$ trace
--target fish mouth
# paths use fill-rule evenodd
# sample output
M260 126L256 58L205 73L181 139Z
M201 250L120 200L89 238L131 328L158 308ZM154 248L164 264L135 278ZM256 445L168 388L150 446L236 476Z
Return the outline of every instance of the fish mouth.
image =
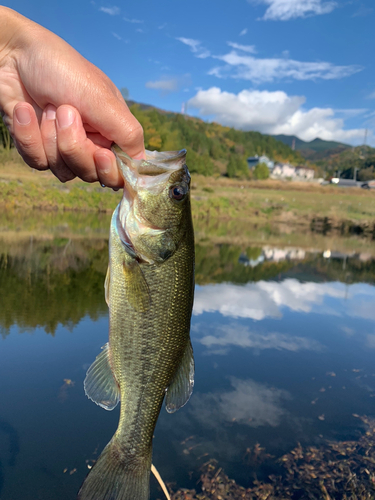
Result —
M118 212L116 222L118 234L126 251L135 258L148 261L146 257L137 254L132 242L132 233L135 229L138 233L146 232L155 235L165 231L156 227L151 227L148 222L140 219L139 216L132 218L131 223L132 228L128 228L129 215L132 211L138 189L146 189L150 192L156 194L162 191L171 174L185 168L186 150L184 149L177 151L162 152L146 150L146 159L135 160L122 151L117 145L113 145L112 150L116 157L117 164L124 180L124 188L123 195Z
M150 178L151 177L158 177L164 174L168 176L174 171L180 170L185 165L186 155L186 150L182 149L178 151L170 151L166 152L150 151L146 150L146 159L137 160L130 157L116 145L112 145L112 150L116 157L117 163L120 170L125 181L132 185L134 184L134 176L140 177L145 176L149 177L147 184L154 184ZM131 175L128 174L130 169ZM164 179L159 178L162 182Z

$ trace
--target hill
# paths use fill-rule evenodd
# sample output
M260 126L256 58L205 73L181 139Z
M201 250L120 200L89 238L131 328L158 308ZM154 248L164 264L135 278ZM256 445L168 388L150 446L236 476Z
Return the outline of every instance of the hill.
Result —
M134 103L129 102L131 110L143 127L144 131L146 148L150 150L172 150L184 147L188 149L189 167L192 171L206 175L211 175L216 172L223 174L227 173L227 167L231 159L238 166L238 171L230 175L239 177L248 175L246 157L264 154L277 161L288 161L295 164L303 163L303 159L299 152L291 150L289 146L268 135L264 135L258 132L245 132L222 126L216 123L207 123L197 118L172 112L166 112L144 104Z
M295 136L279 135L274 135L273 137L278 140L291 147L292 147L294 140L295 146L295 150L299 152L306 159L314 162L318 160L321 160L340 153L351 148L351 146L343 143L332 141L327 141L317 138L309 142L304 141Z
M340 153L315 162L317 165L330 175L339 175L344 178L354 178L354 172L357 168L357 180L362 181L370 180L375 178L375 148L367 146L359 146L345 150Z
M143 126L146 149L164 151L187 148L189 167L192 173L196 172L204 175L227 174L231 177L249 177L249 172L246 157L264 154L277 161L283 161L301 165L304 161L298 151L292 151L289 146L268 135L264 135L258 132L245 132L222 126L216 123L207 123L197 118L166 111L145 104L128 101L129 108ZM5 149L9 149L10 143L6 143L9 134L0 118L0 141ZM227 165L232 165L228 172Z

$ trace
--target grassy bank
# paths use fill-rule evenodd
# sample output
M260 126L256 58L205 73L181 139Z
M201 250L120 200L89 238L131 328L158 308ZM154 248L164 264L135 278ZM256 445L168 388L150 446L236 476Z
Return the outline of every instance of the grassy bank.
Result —
M218 219L229 220L233 219L262 224L273 222L304 225L310 225L314 218L329 218L333 225L345 220L362 225L372 225L375 219L375 193L355 188L346 189L335 186L321 186L310 183L295 183L270 180L262 181L238 181L221 177L217 178L192 175L192 197L193 215L195 219ZM31 209L110 212L114 209L121 196L121 192L116 193L109 189L100 187L98 183L90 184L77 180L62 184L49 172L36 172L25 165L15 157L11 157L6 161L0 162L0 187L1 191L0 204L1 209Z

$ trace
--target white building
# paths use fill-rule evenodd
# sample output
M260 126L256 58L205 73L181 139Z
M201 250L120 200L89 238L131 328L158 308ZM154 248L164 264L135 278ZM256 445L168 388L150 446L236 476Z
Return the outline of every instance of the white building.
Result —
M300 179L309 180L314 178L314 170L306 167L295 167L289 164L285 164L277 163L274 167L272 173L272 177L285 178L290 178L296 180Z
M296 176L299 178L308 179L306 180L313 179L314 177L315 172L313 169L305 167L296 167Z
M268 168L272 171L272 170L274 166L274 162L264 155L260 156L256 155L257 156L247 158L247 161L249 168L254 168L257 164L262 163L266 164Z
M295 177L296 173L296 168L288 164L285 164L277 163L274 167L272 172L273 176L281 177L284 178L291 177L291 178Z

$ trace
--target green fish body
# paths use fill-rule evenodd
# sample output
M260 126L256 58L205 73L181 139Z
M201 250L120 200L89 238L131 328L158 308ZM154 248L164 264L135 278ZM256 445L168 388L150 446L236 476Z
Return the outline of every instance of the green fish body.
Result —
M125 182L124 196L113 214L110 231L110 258L105 286L106 298L109 308L109 341L88 371L85 381L85 391L88 397L104 408L111 410L121 401L120 421L117 430L84 482L78 495L79 500L147 500L149 496L149 479L151 463L153 433L164 397L167 411L174 412L188 401L193 388L194 364L189 332L194 292L194 239L190 205L190 177L185 162L185 151L164 153L147 152L147 161L131 159L116 146L114 151Z

